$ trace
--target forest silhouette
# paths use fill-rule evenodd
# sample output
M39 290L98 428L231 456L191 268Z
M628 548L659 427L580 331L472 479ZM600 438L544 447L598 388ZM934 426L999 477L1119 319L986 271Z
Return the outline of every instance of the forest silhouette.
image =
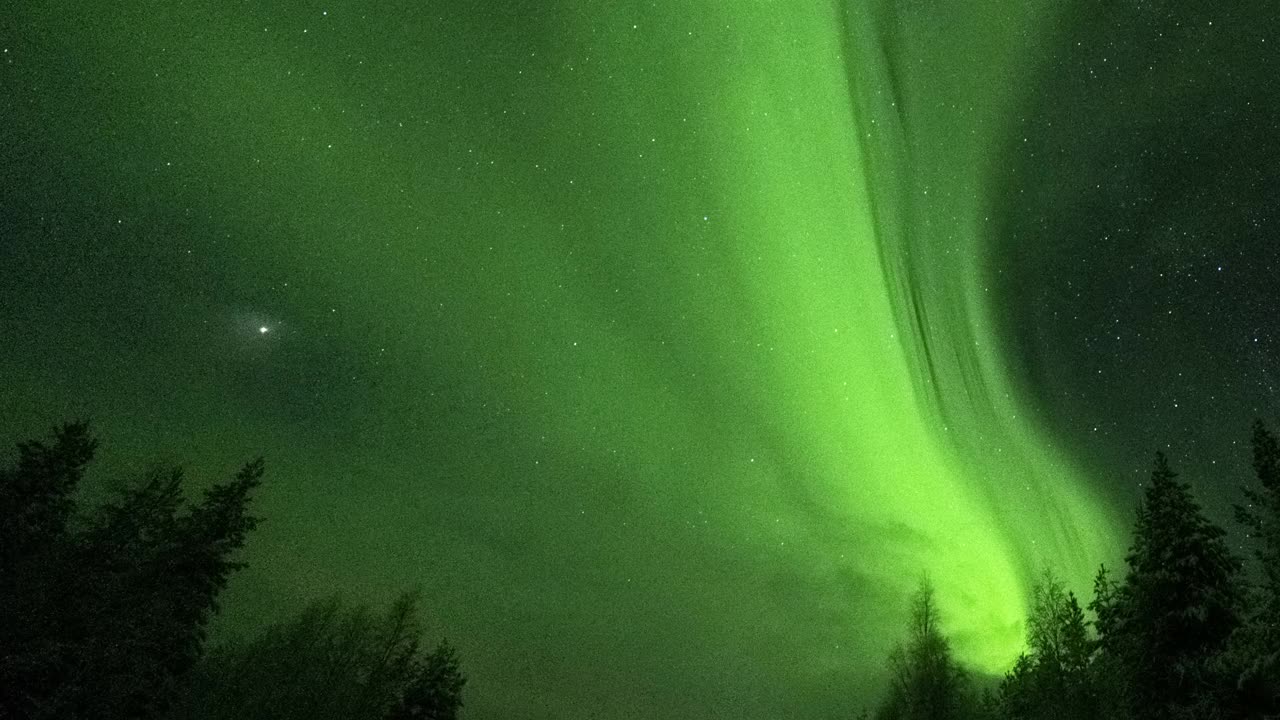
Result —
M207 646L206 628L231 575L245 565L234 558L257 523L248 506L265 470L261 459L246 464L231 480L212 485L195 504L184 499L182 470L153 471L118 492L114 499L89 510L79 507L75 495L98 446L83 422L56 428L49 442L31 441L19 444L16 464L0 474L0 719L91 720L158 718L208 720L266 718L322 720L451 720L457 716L465 681L453 650L446 642L424 651L416 596L405 593L382 615L332 599L314 604L295 618L277 622L246 642Z
M206 631L230 578L245 565L236 557L259 521L249 506L265 472L262 460L249 461L232 479L210 486L198 501L187 500L181 469L151 471L101 504L86 508L77 492L98 447L86 423L72 423L53 430L50 440L19 443L15 464L0 475L0 718L229 720L255 718L451 720L459 716L465 679L455 650L445 641L427 650L417 595L405 592L383 612L334 599L322 600L240 642L210 643ZM991 683L965 668L951 650L933 588L925 578L910 601L906 638L886 659L888 685L878 706L860 715L877 720L1248 720L1280 717L1280 444L1261 422L1255 422L1251 441L1254 477L1242 487L1235 518L1253 551L1247 562L1231 552L1224 529L1206 517L1191 490L1158 452L1138 506L1122 573L1100 566L1086 605L1048 568L1032 588L1025 650L1001 680Z
M907 640L890 656L891 684L879 707L863 716L885 720L1236 720L1280 717L1280 445L1263 424L1256 421L1252 437L1254 480L1241 488L1241 503L1235 507L1236 519L1254 552L1249 569L1228 547L1225 530L1206 517L1187 484L1179 480L1163 454L1158 452L1136 512L1123 574L1100 565L1087 611L1051 570L1045 570L1033 588L1025 651L995 687L986 687L954 658L938 617L933 590L925 580L912 600Z

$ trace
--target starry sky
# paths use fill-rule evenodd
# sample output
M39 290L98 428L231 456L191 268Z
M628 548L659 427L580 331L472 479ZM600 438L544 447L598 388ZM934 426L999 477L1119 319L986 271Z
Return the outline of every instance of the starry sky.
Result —
M220 622L224 632L243 632L335 591L371 604L420 586L435 634L447 635L464 658L469 718L846 717L873 697L904 616L903 599L924 573L934 580L958 654L979 671L1001 672L1018 652L1030 578L1049 565L1083 591L1097 563L1122 557L1132 504L1155 449L1162 448L1222 520L1245 473L1248 423L1280 420L1280 57L1280 22L1266 2L932 0L784 3L772 0L425 2L34 1L0 19L0 436L16 441L69 418L89 417L104 440L100 475L136 473L154 462L180 462L208 482L260 452L269 460L257 530Z

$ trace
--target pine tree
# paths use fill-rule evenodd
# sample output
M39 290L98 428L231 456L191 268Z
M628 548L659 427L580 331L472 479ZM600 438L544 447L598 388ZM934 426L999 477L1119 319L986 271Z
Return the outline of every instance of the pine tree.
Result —
M1280 617L1280 444L1260 420L1254 422L1252 437L1253 467L1258 486L1242 488L1247 504L1235 506L1237 519L1258 543L1255 553L1261 573L1269 611L1275 617Z
M1243 488L1246 503L1235 507L1237 519L1256 544L1254 552L1261 581L1254 591L1244 624L1232 638L1229 664L1240 692L1240 702L1249 711L1262 715L1280 715L1280 444L1261 421L1255 421L1252 434L1252 456L1256 485Z
M1106 565L1101 565L1095 577L1093 585L1094 595L1087 608L1094 614L1094 626L1097 639L1092 643L1093 649L1087 673L1087 681L1095 694L1095 702L1101 718L1129 719L1129 709L1133 704L1129 690L1129 683L1125 670L1117 653L1108 650L1108 639L1114 640L1119 638L1123 606L1121 602L1121 584L1113 578Z
M1104 564L1099 567L1094 579L1094 596L1088 607L1095 616L1095 628L1100 638L1112 636L1119 631L1120 615L1120 584L1112 578L1109 570Z
M1104 664L1110 664L1124 676L1129 713L1138 720L1199 717L1210 707L1223 703L1223 679L1217 676L1215 659L1238 624L1240 562L1232 556L1224 540L1224 531L1206 518L1187 487L1170 468L1164 455L1159 452L1134 525L1133 543L1126 558L1129 573L1120 584L1108 587L1106 575L1100 575L1099 595L1095 601Z
M72 423L55 429L51 446L35 440L18 444L18 466L9 470L0 470L0 507L4 514L4 522L0 522L0 591L13 590L17 571L32 557L46 553L62 538L75 507L73 495L93 457L97 444L90 435L87 423Z
M0 525L4 543L0 555L0 695L0 718L149 718L161 711L201 652L204 625L215 610L217 596L239 565L231 560L256 522L247 512L249 495L261 480L261 462L249 464L230 482L213 486L200 503L188 508L183 496L181 471L153 472L114 501L89 512L78 512L74 494L97 447L85 424L69 424L55 431L53 444L21 443L16 467L0 473Z
M1010 720L1025 720L1038 717L1042 703L1036 681L1036 663L1032 656L1024 652L1017 659L1012 669L1007 672L999 687L997 701L1000 717Z
M66 601L64 581L71 579L60 569L70 550L65 541L75 507L73 496L97 447L83 422L55 428L51 445L35 440L19 444L16 467L0 470L0 660L0 717L32 717L45 714L56 686L65 680L66 656L71 653L59 643L50 642L49 634L58 626L59 614L56 602Z

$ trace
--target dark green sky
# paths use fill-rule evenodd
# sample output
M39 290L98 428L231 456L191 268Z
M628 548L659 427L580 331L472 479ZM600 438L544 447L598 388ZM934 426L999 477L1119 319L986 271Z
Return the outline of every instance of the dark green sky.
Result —
M1212 11L1189 2L768 2L303 2L275 5L177 0L168 3L26 2L0 19L0 379L0 436L19 440L67 418L89 416L104 439L102 474L134 472L155 460L185 462L198 477L220 477L257 452L270 463L258 510L265 516L226 606L227 626L243 629L336 590L373 603L418 584L440 632L463 653L470 718L845 717L879 687L882 658L898 634L904 594L925 571L935 579L959 653L980 669L1000 670L1018 651L1028 578L1049 563L1082 589L1096 563L1120 555L1133 492L1153 449L1166 444L1213 507L1231 502L1249 421L1278 418L1278 298L1276 18L1262 1Z

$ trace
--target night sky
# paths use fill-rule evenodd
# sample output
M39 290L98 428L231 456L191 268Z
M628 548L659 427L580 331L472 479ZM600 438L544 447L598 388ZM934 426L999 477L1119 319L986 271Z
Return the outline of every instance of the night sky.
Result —
M18 2L0 21L0 439L16 442L71 418L90 418L103 442L100 478L178 461L209 482L260 452L269 461L248 562L227 596L221 632L243 632L335 591L372 604L419 585L436 635L447 635L463 657L469 718L847 717L879 690L884 656L901 633L905 596L927 572L960 657L981 671L1002 672L1019 651L1029 582L1047 565L1084 591L1097 564L1122 557L1134 500L1155 450L1164 449L1220 521L1246 477L1248 424L1280 421L1280 18L1269 1L876 0L853 2L558 0L250 3L207 0L111 2Z

